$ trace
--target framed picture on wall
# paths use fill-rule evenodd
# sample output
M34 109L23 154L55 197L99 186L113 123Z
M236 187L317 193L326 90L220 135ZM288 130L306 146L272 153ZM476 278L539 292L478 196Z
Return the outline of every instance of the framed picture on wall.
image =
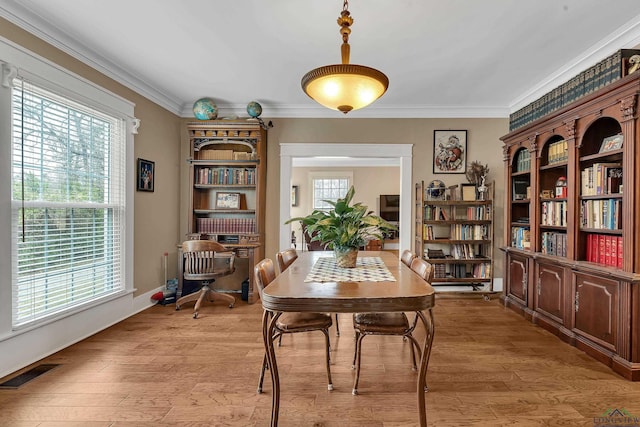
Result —
M467 134L467 130L434 130L434 137L433 162L433 173L436 174L444 173L449 174L462 174L466 173Z
M293 207L297 207L298 205L298 196L299 188L297 185L293 185L291 191L291 206Z
M155 166L155 162L138 158L137 165L137 191L143 191L154 192L154 182Z

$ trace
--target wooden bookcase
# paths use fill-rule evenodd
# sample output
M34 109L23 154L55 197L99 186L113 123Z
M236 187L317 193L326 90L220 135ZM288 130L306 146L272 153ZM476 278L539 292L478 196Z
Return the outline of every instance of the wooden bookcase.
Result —
M189 168L189 192L188 239L213 239L236 251L237 256L249 259L249 302L255 302L253 279L253 267L264 255L266 191L266 147L267 131L256 121L241 121L219 120L190 122L185 124L190 147Z
M434 265L435 275L432 285L438 290L438 285L455 286L454 292L467 292L482 293L487 297L493 290L493 248L494 210L493 206L494 190L493 184L489 184L483 200L460 200L460 196L442 194L435 197L425 194L425 185L423 182L416 184L416 220L415 253Z
M637 110L640 87L640 72L625 77L523 127L504 136L505 188L505 232L506 278L505 305L611 367L627 379L640 380L640 202L640 123Z

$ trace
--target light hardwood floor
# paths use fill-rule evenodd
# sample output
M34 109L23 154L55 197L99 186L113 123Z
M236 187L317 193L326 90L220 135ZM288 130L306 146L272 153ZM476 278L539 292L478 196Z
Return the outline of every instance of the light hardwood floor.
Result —
M172 306L155 306L42 361L62 365L16 390L0 390L0 426L66 426L268 426L271 400L269 379L262 395L255 394L263 350L261 339L261 305L239 302L231 311L223 302L203 306L199 319L194 320L188 307L176 313ZM439 298L435 309L436 333L428 377L427 409L429 426L594 426L594 419L609 409L620 408L640 418L640 384L626 381L598 362L503 307L499 300ZM366 337L363 343L363 364L358 397L350 395L354 374L350 367L354 349L350 315L341 315L341 338L332 331L333 358L332 371L335 391L327 392L322 333L286 335L278 352L282 392L280 426L415 426L417 419L415 388L416 375L411 369L410 345L398 337ZM420 328L416 336L424 337Z

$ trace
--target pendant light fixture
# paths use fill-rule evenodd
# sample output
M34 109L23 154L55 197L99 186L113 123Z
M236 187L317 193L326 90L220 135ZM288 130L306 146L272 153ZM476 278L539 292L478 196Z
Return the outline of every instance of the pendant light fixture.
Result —
M354 22L348 10L348 0L344 0L342 12L337 22L340 27L343 42L341 46L342 64L329 65L320 67L310 71L303 76L301 83L303 89L306 94L320 104L328 108L340 111L346 114L350 111L359 109L367 106L382 96L387 91L389 80L385 74L375 69L360 65L350 64L350 46L348 41L351 31L350 27Z

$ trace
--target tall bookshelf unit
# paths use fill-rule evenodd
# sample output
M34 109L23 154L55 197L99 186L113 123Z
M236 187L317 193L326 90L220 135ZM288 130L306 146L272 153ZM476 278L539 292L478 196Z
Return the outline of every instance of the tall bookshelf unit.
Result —
M640 72L623 78L502 137L504 144L506 225L505 229L506 281L505 305L555 334L562 340L579 348L631 381L640 380L640 187L640 122L637 109L640 92Z
M433 197L425 193L425 185L423 182L416 184L416 220L415 253L433 265L435 269L433 284L436 290L443 285L455 292L473 292L483 294L487 299L493 291L493 230L494 226L493 197L494 185L488 185L484 200L461 200L457 197L445 196L444 194Z
M255 263L263 258L265 233L266 181L266 145L267 133L264 127L257 121L242 121L216 120L208 121L187 122L186 127L190 146L189 169L189 192L188 238L200 238L216 240L228 248L234 249L238 258L249 258L248 275L250 283L248 301L255 302L252 270Z

